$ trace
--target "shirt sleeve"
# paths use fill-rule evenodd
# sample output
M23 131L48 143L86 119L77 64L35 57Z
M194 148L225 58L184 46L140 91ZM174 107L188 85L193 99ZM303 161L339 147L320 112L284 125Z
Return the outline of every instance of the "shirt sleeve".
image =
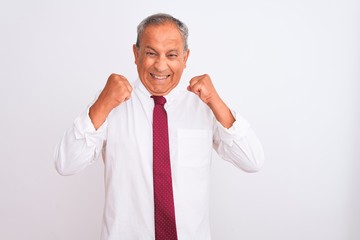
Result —
M233 164L244 171L249 172L255 172L259 171L262 167L264 162L264 154L261 142L259 140L247 120L238 115L236 112L232 112L235 119L233 126L228 129L223 127L219 122L215 120L214 133L214 139L213 144L216 151L221 158Z
M93 163L99 158L106 140L107 121L104 122L101 127L96 130L95 129L88 114L89 108L85 112L78 117L77 117L72 125L64 134L61 140L55 149L54 157L56 170L62 175L72 175L80 171L89 165Z

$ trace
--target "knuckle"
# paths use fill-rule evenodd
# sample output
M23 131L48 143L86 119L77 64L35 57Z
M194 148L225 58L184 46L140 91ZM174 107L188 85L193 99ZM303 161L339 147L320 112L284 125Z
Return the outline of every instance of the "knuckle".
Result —
M114 79L118 77L118 75L114 73L112 73L111 75L110 73L109 79Z

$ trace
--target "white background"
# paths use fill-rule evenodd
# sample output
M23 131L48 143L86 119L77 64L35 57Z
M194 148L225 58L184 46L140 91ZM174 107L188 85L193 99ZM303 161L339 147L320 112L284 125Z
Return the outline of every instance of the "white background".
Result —
M356 0L308 0L196 1L109 1L1 0L0 5L0 157L0 240L99 240L103 201L103 167L101 161L72 177L62 177L56 173L53 163L54 147L75 118L102 88L109 74L116 71L134 81L137 75L132 53L132 45L135 41L137 24L148 15L159 12L167 12L184 21L190 29L189 43L191 54L183 80L185 84L192 76L208 73L225 101L249 120L264 145L266 163L260 173L248 174L215 157L212 168L211 218L213 239L218 240L341 240L360 240L360 130L359 126L360 114L360 2Z

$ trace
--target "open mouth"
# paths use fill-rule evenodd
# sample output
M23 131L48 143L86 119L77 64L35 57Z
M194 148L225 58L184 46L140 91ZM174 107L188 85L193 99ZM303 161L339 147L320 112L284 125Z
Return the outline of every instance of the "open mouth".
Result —
M169 75L158 75L151 73L150 72L151 77L158 80L164 80L168 78L169 77L171 76Z

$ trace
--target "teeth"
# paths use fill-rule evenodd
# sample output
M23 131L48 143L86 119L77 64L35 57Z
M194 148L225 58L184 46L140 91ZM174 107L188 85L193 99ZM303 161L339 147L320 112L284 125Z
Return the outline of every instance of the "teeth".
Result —
M161 80L165 79L171 75L159 75L151 74L151 76L159 80Z

